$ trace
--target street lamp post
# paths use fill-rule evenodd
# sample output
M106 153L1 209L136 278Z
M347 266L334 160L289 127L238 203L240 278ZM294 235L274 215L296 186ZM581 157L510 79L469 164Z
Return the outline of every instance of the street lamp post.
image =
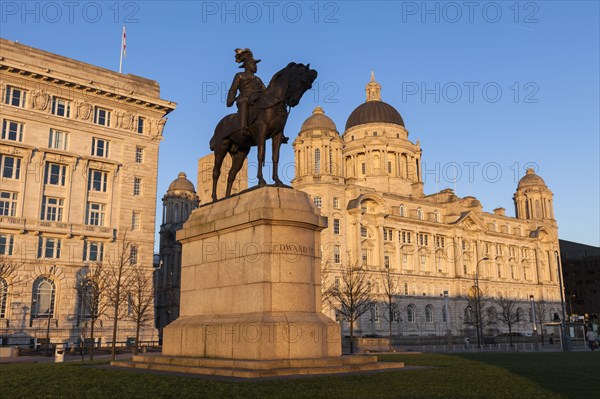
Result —
M570 321L573 321L573 314L574 316L573 309L573 298L576 298L576 294L573 294L569 296L570 304L570 315L569 317Z
M481 314L480 294L479 285L479 264L490 259L486 256L481 259L476 263L475 278L475 286L476 294L475 301L476 299L475 308L477 339L478 347L481 348L481 339L482 335L481 326L482 321Z
M558 251L555 251L556 262L558 268L559 286L560 292L561 306L562 314L561 331L561 335L562 351L571 351L570 339L567 335L566 330L566 326L565 321L566 317L565 306L565 298L561 260Z
M55 284L52 280L53 285L51 287L50 297L48 307L47 313L48 315L47 322L46 339L45 356L48 356L49 352L50 340L50 324L51 318L53 311L53 306L54 304L52 300L55 294ZM53 277L56 272L56 267L55 265L50 268L49 277Z
M530 295L531 312L532 324L532 331L535 333L537 333L536 314L535 310L535 306L534 295Z

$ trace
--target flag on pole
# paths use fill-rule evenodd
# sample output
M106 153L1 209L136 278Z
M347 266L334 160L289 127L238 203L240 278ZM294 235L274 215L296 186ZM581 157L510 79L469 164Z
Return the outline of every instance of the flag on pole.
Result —
M122 34L122 41L120 54L120 58L119 73L122 73L122 65L123 57L126 56L126 30L125 25L123 25Z
M126 30L125 25L123 25L122 40L123 54L125 58L126 56Z

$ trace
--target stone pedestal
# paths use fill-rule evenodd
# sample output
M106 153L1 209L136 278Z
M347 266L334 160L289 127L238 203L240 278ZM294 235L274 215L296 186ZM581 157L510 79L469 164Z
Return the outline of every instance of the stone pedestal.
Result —
M351 357L341 357L340 326L321 312L320 231L327 226L327 221L313 205L307 194L288 188L262 187L196 209L176 236L182 245L181 296L180 317L164 328L162 356L136 356L131 363L113 361L113 365L195 373L246 377L344 372L399 367L403 364L378 364L375 357L366 357L359 361Z
M181 298L180 317L164 329L163 354L169 356L186 356L228 359L250 359L254 360L315 358L340 356L339 325L321 313L320 231L327 226L327 221L311 203L310 198L303 192L286 188L263 187L204 206L194 211L176 238L182 243Z

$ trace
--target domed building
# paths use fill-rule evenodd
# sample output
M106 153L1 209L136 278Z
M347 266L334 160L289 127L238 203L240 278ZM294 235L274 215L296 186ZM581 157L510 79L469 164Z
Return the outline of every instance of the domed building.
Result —
M167 192L163 198L163 217L160 229L159 260L159 267L154 272L155 304L155 324L159 331L159 339L162 339L162 329L179 316L179 305L181 277L181 245L176 239L176 232L181 229L193 210L199 206L199 199L194 186L184 172L180 172L177 178L169 186Z
M357 334L388 334L388 326L385 298L389 285L386 275L394 281L393 335L405 337L445 336L449 333L474 337L508 331L497 316L502 312L497 300L499 295L517 300L519 312L531 315L531 296L543 314L538 319L549 321L550 314L559 313L560 302L557 224L553 214L552 193L542 179L530 168L519 183L514 197L516 217L508 217L502 207L485 213L481 204L475 197L460 198L450 188L430 195L424 194L421 168L422 150L419 141L411 141L403 118L398 110L381 99L381 86L372 76L366 87L366 101L351 112L341 134L322 108L317 106L303 124L293 145L296 165L296 175L292 182L293 187L308 193L330 222L321 237L323 269L327 269L325 285L339 284L343 265L359 263L369 272L372 289L379 295L377 304L355 324ZM542 328L526 315L513 327L513 331L530 332ZM480 302L482 310L474 315L469 293L474 291L474 286L478 286L483 298ZM340 317L325 305L323 310L332 317Z

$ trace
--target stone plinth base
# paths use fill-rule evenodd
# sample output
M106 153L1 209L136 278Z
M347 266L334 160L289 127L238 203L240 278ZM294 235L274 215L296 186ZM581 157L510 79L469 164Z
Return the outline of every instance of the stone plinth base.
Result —
M404 367L403 363L382 362L378 364L376 356L344 356L333 358L301 359L261 360L218 359L190 357L179 357L148 355L133 356L132 361L114 361L110 364L114 366L150 370L239 378L258 378L288 376L292 375L301 376L358 372L399 369Z
M194 356L212 358L246 359L261 360L332 357L340 355L340 340L339 325L322 314L314 313L284 312L286 313L268 313L237 315L207 316L183 316L168 326L163 347L163 354L167 356Z

